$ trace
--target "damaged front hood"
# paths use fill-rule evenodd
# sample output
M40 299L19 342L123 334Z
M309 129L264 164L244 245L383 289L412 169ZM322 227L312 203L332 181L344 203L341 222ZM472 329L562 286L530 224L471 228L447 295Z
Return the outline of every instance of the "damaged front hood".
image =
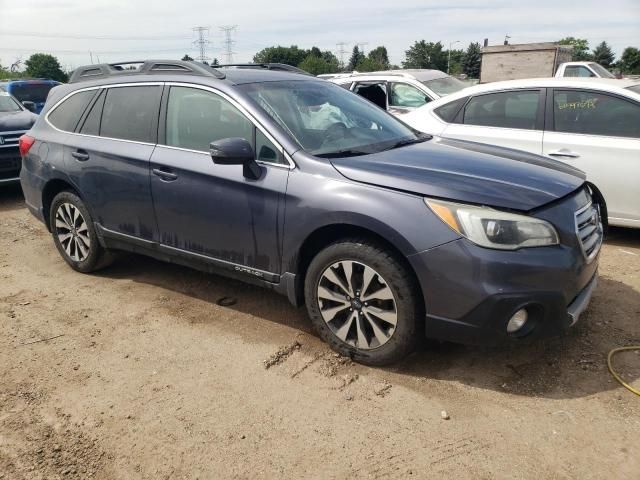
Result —
M332 159L332 164L344 176L354 181L391 188L432 197L522 211L528 211L563 197L576 190L584 183L585 177L584 173L563 163L540 156L520 151L465 141L437 138L428 141L364 156Z

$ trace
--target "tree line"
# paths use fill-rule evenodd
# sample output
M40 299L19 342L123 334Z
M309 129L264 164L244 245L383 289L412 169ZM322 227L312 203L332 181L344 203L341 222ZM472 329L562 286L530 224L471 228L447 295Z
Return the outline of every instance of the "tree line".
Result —
M306 49L293 45L288 47L282 46L274 46L265 48L256 53L253 58L254 63L283 63L300 68L314 75L353 71L366 72L400 68L390 63L388 52L385 46L379 46L365 53L358 45L354 46L348 61L342 64L333 52L313 47ZM470 78L479 78L481 61L481 45L476 42L470 43L466 50L458 49L446 50L441 41L433 42L418 40L405 51L405 59L402 63L402 68L435 69L456 74L464 74ZM573 46L573 61L594 61L608 69L618 71L623 74L640 74L640 50L635 47L626 47L618 60L610 47L605 40L590 51L588 40L566 36L558 43ZM48 78L63 82L68 81L68 73L63 71L57 58L51 54L37 53L32 55L24 63L24 71L19 71L5 67L0 63L0 78ZM194 60L189 55L185 55L182 60ZM211 61L212 66L218 65L218 59Z

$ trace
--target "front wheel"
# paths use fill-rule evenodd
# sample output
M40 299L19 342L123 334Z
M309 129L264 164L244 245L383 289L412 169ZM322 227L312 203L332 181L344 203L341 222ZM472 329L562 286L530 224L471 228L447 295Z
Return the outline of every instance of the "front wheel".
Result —
M320 252L312 261L307 272L305 284L305 299L308 312L314 326L323 340L327 342L334 350L363 364L382 365L393 363L406 355L414 348L421 303L417 298L418 290L412 275L404 263L386 249L369 242L360 240L344 240L331 245Z
M75 193L68 191L63 191L54 198L51 205L49 218L51 230L54 242L60 254L67 263L75 270L83 273L87 273L101 269L111 263L112 259L111 254L100 245L91 216L83 202Z

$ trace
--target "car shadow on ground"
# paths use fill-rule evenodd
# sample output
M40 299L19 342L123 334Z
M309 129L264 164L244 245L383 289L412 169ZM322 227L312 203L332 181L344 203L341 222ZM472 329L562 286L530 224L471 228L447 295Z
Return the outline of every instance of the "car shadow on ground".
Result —
M482 389L488 389L520 395L553 398L578 398L617 388L606 367L606 356L611 349L620 346L640 343L640 331L637 320L640 309L640 293L622 282L601 276L598 288L588 309L575 327L562 337L548 339L529 344L516 344L504 347L485 348L430 341L421 342L417 351L398 364L384 370L394 375L395 382L414 388L416 379L432 379L460 383ZM315 336L304 309L291 306L285 297L248 284L135 255L126 255L112 267L98 274L106 277L127 279L155 286L213 304L225 304L224 308L252 316L246 321L259 322L264 320ZM640 375L637 362L630 364L628 382L634 382ZM248 328L240 328L253 338L257 331L267 328L259 323Z

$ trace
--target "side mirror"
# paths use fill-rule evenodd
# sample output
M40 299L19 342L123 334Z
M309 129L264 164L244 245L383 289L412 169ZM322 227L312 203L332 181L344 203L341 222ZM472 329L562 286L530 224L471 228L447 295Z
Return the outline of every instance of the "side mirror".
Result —
M227 165L243 165L243 175L248 178L254 179L258 179L262 173L260 167L255 160L255 154L251 145L245 138L226 138L210 143L210 154L214 164Z
M34 113L35 113L36 107L35 103L31 101L23 101L22 104L26 109Z

